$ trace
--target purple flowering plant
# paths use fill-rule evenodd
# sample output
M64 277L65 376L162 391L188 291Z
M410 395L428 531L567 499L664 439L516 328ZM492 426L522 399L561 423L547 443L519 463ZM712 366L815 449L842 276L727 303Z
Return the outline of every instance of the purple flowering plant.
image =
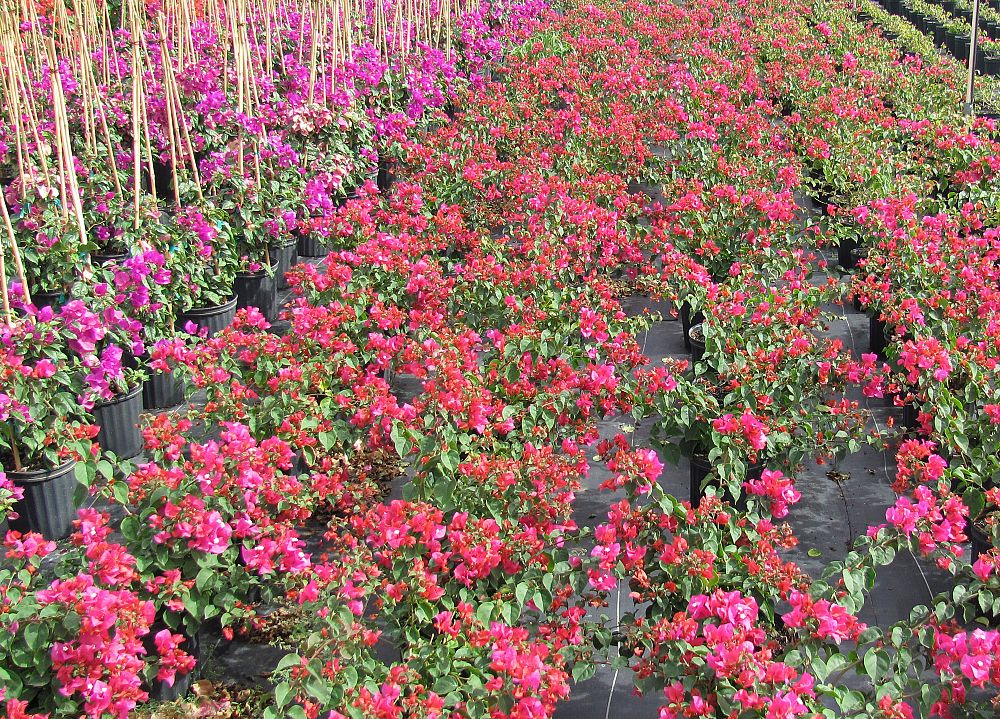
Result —
M72 213L63 209L63 200L53 178L47 178L40 174L25 177L23 185L18 177L6 187L5 197L30 293L63 293L72 285L83 265L83 259L90 246L81 241L77 223ZM13 258L8 256L7 261L10 266Z
M102 356L101 347L108 335L108 329L102 317L88 308L82 300L72 299L56 312L51 307L35 308L32 304L24 307L25 316L10 326L0 326L0 440L0 471L46 470L60 466L66 459L85 455L88 449L84 443L97 431L87 425L87 414L98 398L110 388L109 376L116 377L121 370L112 352Z
M23 490L12 482L3 471L0 471L0 525L8 519L16 519L17 515L13 510L14 504L23 497Z
M213 307L228 302L233 296L233 284L238 268L239 260L226 212L207 202L199 205L188 204L176 213L160 245L170 277L164 287L169 297L162 298L164 303L172 302L176 305L173 320L182 312L197 308ZM158 330L146 333L151 340L163 339L172 335L172 330L181 328L171 323L162 322Z

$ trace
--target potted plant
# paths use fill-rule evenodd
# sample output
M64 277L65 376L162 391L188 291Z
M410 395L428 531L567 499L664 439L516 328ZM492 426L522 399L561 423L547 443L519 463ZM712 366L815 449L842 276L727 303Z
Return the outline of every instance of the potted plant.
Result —
M4 544L7 560L0 570L0 580L7 591L0 605L0 663L4 667L0 681L6 693L7 716L78 716L85 706L87 716L102 717L133 710L150 696L143 685L159 680L172 685L176 677L190 671L191 657L178 647L183 638L154 627L154 603L141 596L140 576L133 569L136 559L110 541L106 515L84 509L75 521L77 528L54 568L50 558L44 572L42 566L57 545L36 535L11 535Z
M989 38L983 38L979 46L978 52L980 52L983 59L983 66L982 71L986 74L992 76L996 76L1000 75L1000 41Z
M833 455L855 444L862 416L858 407L841 398L849 376L865 385L866 394L882 393L880 371L872 358L856 361L842 348L816 335L823 325L821 307L836 296L836 284L816 286L806 281L810 268L803 266L796 282L770 287L764 279L742 275L737 287L720 286L705 303L705 322L700 325L701 357L695 361L693 375L682 375L677 381L678 398L658 398L663 402L680 401L681 411L664 412L654 427L654 436L668 459L675 461L683 454L692 460L692 495L713 468L739 498L741 483L768 465L794 470L810 458Z
M237 617L245 615L245 608L257 598L267 599L272 591L265 579L279 569L294 575L309 568L309 560L293 526L309 514L302 499L288 491L297 486L286 474L291 465L292 453L287 444L274 438L257 443L245 426L233 423L224 426L219 439L202 443L187 443L182 433L191 426L186 420L172 421L165 417L149 429L152 461L107 488L108 500L127 504L131 510L120 526L125 546L136 558L136 568L146 582L159 619L170 629L193 639L206 620L218 619L226 632Z
M201 207L187 205L176 213L169 237L171 248L170 261L180 298L177 330L184 329L191 323L196 331L212 336L223 330L231 323L237 309L237 298L234 288L238 264L238 259L225 213L211 205Z
M21 531L36 531L49 538L61 538L69 533L76 506L76 463L90 456L90 441L98 430L85 422L92 400L88 378L96 373L103 380L98 347L107 332L99 316L89 311L81 300L71 300L56 314L49 308L44 308L0 332L4 339L0 367L4 390L0 412L0 467L24 495L14 508L19 516L10 526Z
M18 244L20 260L23 266L31 300L36 307L57 306L66 300L69 290L78 277L81 266L80 255L91 250L91 244L82 241L75 217L68 211L59 196L59 189L53 185L54 179L44 177L40 174L25 177L25 186L17 179L5 188L5 198ZM15 266L15 262L8 256L8 266ZM8 253L11 249L5 244L4 252Z
M298 261L298 239L296 235L299 219L305 212L303 190L309 173L304 173L300 167L301 157L283 137L273 133L260 145L259 160L261 177L258 189L261 206L270 208L264 212L263 228L269 238L269 254L276 267L275 274L278 291L288 288L287 273Z
M128 257L119 264L112 260L96 269L90 281L77 283L73 292L74 298L84 301L89 309L99 316L104 324L105 333L95 349L97 364L89 369L86 378L88 387L87 406L91 406L94 423L99 429L96 440L102 449L120 459L130 459L142 451L142 439L139 427L143 383L148 375L136 359L144 353L143 325L135 316L140 299L134 288L143 282L143 276L158 275L156 260L163 260L153 252L144 256ZM122 291L128 285L132 295L130 300L125 300Z

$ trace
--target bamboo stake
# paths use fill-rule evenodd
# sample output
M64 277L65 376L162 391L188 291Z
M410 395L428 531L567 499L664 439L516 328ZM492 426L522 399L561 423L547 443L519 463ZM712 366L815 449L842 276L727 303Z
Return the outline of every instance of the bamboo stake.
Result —
M178 210L181 206L177 168L179 156L176 148L179 141L179 132L175 132L176 128L175 108L171 88L173 76L173 71L166 41L166 28L162 17L158 16L157 21L158 34L160 38L161 62L163 73L163 84L167 126L167 132L171 164L171 173L173 181L173 190L175 206Z
M141 166L140 143L140 101L139 97L140 89L140 81L139 34L136 4L137 0L131 0L128 5L131 18L132 74L132 117L134 193L134 229L138 230L140 226L140 188Z
M65 207L71 200L82 247L87 245L86 231L79 191L76 179L76 169L72 147L62 79L55 55L55 43L53 38L50 42L50 51L52 55L53 78L51 83L53 92L53 107L56 120L58 153L60 161L60 167L65 167L67 179L66 187L69 194L64 196L61 206Z
M13 325L13 317L10 306L9 292L6 271L5 253L0 245L0 298L2 298L2 304L5 320L5 326L10 329Z
M0 207L9 239L11 248L11 252L17 274L22 286L22 290L24 297L26 303L31 303L31 298L30 291L21 259L14 230L6 202L6 198L0 192ZM6 278L6 271L1 273ZM0 255L4 254L0 249Z

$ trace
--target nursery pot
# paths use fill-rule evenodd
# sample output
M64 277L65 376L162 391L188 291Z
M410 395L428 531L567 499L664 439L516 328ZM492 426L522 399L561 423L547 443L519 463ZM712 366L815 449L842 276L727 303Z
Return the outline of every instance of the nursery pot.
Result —
M90 255L91 264L95 266L100 266L111 263L120 263L128 259L130 255L126 252L112 253L95 252Z
M947 40L947 33L943 25L939 22L935 20L928 21L928 33L932 38L936 46L944 46Z
M285 275L298 263L297 243L293 241L282 245L272 245L269 250L272 260L276 262L275 278L277 289L282 290L286 289L290 286Z
M254 273L238 273L234 284L237 308L256 307L268 322L274 321L277 313L276 293L277 289L275 277L262 270ZM272 264L272 273L276 267Z
M706 344L704 334L704 325L700 323L692 327L688 332L688 341L693 361L697 362L702 360L704 356Z
M996 76L1000 75L1000 56L984 56L984 73L991 76Z
M679 313L681 321L683 337L685 347L689 352L692 349L690 341L689 332L694 325L704 322L704 316L702 312L697 312L692 315L690 306L686 301L681 304Z
M179 630L169 630L173 633L182 635L185 639L179 647L196 660L196 665L192 671L185 675L176 674L172 687L155 678L150 686L143 687L148 693L150 699L162 701L173 701L182 698L188 694L199 671L198 664L201 659L200 646L201 642L197 633L183 627ZM150 627L149 632L142 639L148 657L153 658L158 656L154 639L157 633L168 628L161 618L157 619Z
M919 425L919 409L912 401L904 404L902 408L900 423L906 430L915 430Z
M690 459L689 491L692 507L698 507L704 495L704 483L711 473L712 467L707 455L701 454L693 454ZM758 479L764 468L764 464L756 464L748 467L745 480ZM746 493L743 492L736 504L737 508L746 509Z
M297 243L297 255L300 257L314 258L321 257L326 257L330 251L320 239L311 233L300 234Z
M955 44L957 39L956 35L950 33L946 33L945 42L945 48L954 56L957 52L955 48L956 46Z
M838 248L838 263L843 270L852 270L856 265L857 256L855 254L855 250L859 249L859 244L854 238L842 238L839 243Z
M156 159L152 160L152 172L153 184L157 197L163 199L171 198L173 195L174 178L171 166Z
M975 563L979 556L988 552L992 549L991 541L988 535L984 532L971 521L969 524L969 534L971 545L971 562Z
M74 471L76 461L72 460L56 468L48 470L14 471L7 472L7 476L15 485L23 490L23 498L13 506L13 511L19 515L17 519L9 519L11 529L22 532L38 532L48 540L57 540L68 536L72 530L72 523L76 516L77 507L74 498L76 483Z
M112 452L119 458L126 459L134 457L141 452L143 444L139 424L139 419L142 408L141 385L137 385L131 392L107 402L96 404L93 411L95 422L100 428L96 440L103 450Z
M389 191L395 179L394 167L395 163L392 158L380 158L378 162L377 177L377 185L380 192L384 194Z
M182 327L188 322L194 323L200 329L206 329L209 337L217 334L229 326L233 321L237 306L237 299L235 296L223 304L201 308L193 308L182 313L179 318L179 323Z
M955 38L953 42L953 53L959 61L966 65L970 49L971 39L971 35L962 35Z
M66 303L67 297L65 291L50 292L32 291L31 298L32 303L36 308L41 309L50 306L55 312Z
M870 317L870 352L882 357L887 346L886 327L885 322L877 316Z
M143 384L142 391L144 409L157 409L173 407L182 403L184 399L183 385L177 377L170 373L164 373L152 370L149 377Z

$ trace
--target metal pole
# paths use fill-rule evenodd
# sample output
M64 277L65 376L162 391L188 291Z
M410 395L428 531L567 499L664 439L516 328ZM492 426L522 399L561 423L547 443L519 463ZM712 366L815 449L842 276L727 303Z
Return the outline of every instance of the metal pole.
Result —
M968 76L964 109L964 113L969 116L974 116L974 88L979 26L979 18L980 0L974 0L972 19L971 23L972 27L970 41L970 45L968 71Z

